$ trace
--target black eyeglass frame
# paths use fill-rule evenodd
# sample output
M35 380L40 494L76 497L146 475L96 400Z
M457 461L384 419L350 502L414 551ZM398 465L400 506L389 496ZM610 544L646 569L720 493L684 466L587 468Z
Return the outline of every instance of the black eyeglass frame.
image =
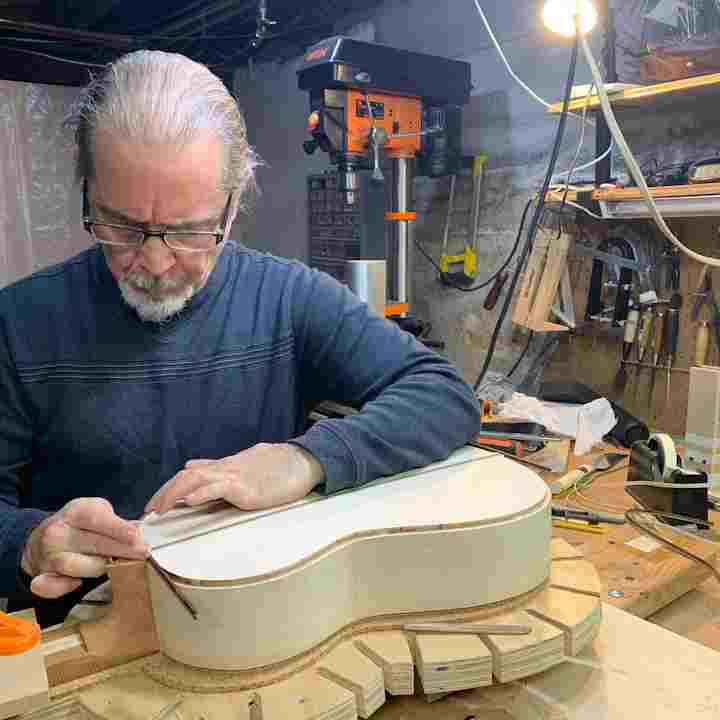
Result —
M159 237L165 246L173 252L207 252L209 249L194 249L186 248L180 249L169 245L166 237L176 235L211 236L215 238L215 247L224 241L234 192L229 193L220 224L221 230L217 231L177 231L161 229L162 225L152 229L135 226L98 221L93 219L89 215L89 203L87 193L87 181L85 177L82 188L82 219L84 229L99 243L117 247L122 247L139 250L150 237ZM93 226L98 226L137 232L143 235L142 242L135 245L123 243L115 243L101 240L97 238L93 231Z

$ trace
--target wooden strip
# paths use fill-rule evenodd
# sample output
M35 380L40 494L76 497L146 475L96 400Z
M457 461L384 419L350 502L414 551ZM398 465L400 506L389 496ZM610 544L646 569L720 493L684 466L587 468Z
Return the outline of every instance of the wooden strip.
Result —
M558 237L547 237L548 246L545 263L541 273L541 277L528 316L528 326L532 329L541 331L548 320L551 307L557 294L561 278L565 266L570 243L570 235L564 232Z
M700 183L691 185L658 187L650 188L650 195L655 198L668 197L691 197L720 194L720 183ZM593 192L593 199L598 201L619 202L626 200L638 200L644 197L639 188L624 188L620 189L597 190Z
M477 624L473 623L465 624L433 623L420 623L418 624L407 624L403 625L403 630L412 632L425 633L462 634L489 635L526 635L530 633L531 629L528 625L510 624Z
M679 92L685 92L695 89L710 88L720 83L720 73L714 73L651 85L637 87L610 94L609 99L612 104L625 105L634 104L661 96ZM572 100L569 104L569 111L583 110L587 103L588 110L595 110L600 108L600 99L595 95L589 101L584 97ZM563 102L551 104L548 109L549 113L557 114L562 112Z

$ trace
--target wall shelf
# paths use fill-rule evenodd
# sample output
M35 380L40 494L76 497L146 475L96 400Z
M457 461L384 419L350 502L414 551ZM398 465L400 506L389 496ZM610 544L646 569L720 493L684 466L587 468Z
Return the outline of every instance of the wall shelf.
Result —
M651 193L664 217L683 217L687 218L713 216L720 216L720 183L707 183L690 185L651 188ZM637 219L650 218L650 212L638 188L626 188L622 189L597 189L592 191L592 200L598 201L603 219ZM546 198L546 202L553 204L562 202L564 193L560 191L550 191ZM566 198L572 202L577 202L578 193L571 190Z
M628 106L641 104L675 94L706 90L711 91L720 85L720 72L652 85L636 86L612 94L608 97L613 105ZM586 104L586 97L581 97L570 101L569 110L574 111L582 111ZM598 96L592 96L588 104L588 110L600 110L600 102ZM562 110L563 102L559 102L550 106L548 113L559 114Z

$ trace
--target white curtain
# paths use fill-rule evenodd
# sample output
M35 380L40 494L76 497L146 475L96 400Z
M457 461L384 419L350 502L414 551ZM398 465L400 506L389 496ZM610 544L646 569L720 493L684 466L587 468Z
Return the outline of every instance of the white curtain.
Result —
M80 221L80 192L74 180L72 136L62 127L63 119L79 90L74 88L15 82L0 80L0 214L0 287L73 255L90 245Z

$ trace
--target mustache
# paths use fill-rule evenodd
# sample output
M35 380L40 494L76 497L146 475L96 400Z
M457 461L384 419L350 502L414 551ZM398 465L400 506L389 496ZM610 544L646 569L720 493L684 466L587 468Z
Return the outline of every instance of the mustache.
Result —
M137 288L147 291L152 294L161 291L165 291L179 288L183 286L185 278L178 278L174 279L161 277L155 277L137 270L129 272L123 279L126 283Z

